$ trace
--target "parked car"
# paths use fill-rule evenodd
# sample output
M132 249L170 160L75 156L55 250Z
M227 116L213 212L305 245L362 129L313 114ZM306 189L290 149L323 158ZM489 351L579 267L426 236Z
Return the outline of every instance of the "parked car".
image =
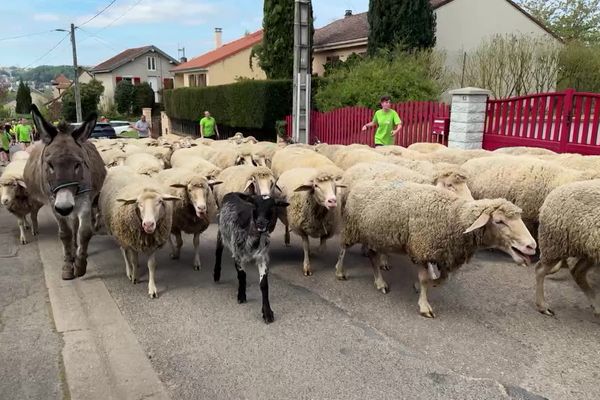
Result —
M109 121L109 123L114 129L117 135L119 135L130 130L131 128L130 129L131 122L126 121L122 121L116 120L118 121Z
M90 138L94 138L98 139L102 138L113 139L117 138L115 130L109 123L101 122L97 122L91 135L90 134ZM79 127L82 123L71 123L70 125L74 127Z

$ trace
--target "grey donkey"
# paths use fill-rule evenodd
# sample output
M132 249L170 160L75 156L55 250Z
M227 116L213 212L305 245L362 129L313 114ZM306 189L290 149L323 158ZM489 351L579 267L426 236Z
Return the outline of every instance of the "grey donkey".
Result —
M102 160L94 145L87 141L96 125L96 114L91 114L77 130L63 122L56 127L44 119L34 104L32 110L33 120L40 137L40 142L34 145L24 171L24 179L32 198L44 204L49 204L57 221L64 252L64 262L62 270L62 279L67 280L82 276L86 273L88 245L93 233L93 215L95 206L106 175L106 170Z
M271 323L274 319L274 315L270 306L268 290L269 235L274 229L277 219L278 209L289 206L286 202L266 196L249 195L242 193L234 192L224 195L219 213L219 231L217 237L216 260L214 271L214 279L217 283L220 279L222 254L224 245L231 251L238 277L238 303L246 303L246 274L245 269L246 265L252 262L256 263L259 273L259 280L262 297L262 312L264 323Z

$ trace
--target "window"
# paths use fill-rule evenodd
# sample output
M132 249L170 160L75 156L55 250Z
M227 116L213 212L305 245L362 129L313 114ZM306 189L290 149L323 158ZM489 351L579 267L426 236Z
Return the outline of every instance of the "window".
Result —
M173 78L164 78L163 81L163 88L166 89L173 89L174 87L174 83Z
M340 57L338 55L335 55L331 56L327 56L326 59L326 63L331 64L335 64L339 62L340 61Z
M192 87L206 87L206 74L190 74L188 80L189 78L189 86Z
M147 57L147 64L148 70L152 71L156 71L156 58L152 56L148 56L150 57Z

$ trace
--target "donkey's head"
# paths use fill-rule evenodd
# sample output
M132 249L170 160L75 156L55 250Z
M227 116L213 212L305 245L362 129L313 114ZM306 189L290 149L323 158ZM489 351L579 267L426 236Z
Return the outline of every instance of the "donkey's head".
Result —
M91 189L91 178L85 150L81 146L89 138L96 124L96 115L92 113L81 126L75 129L63 123L55 126L45 120L34 104L32 110L33 119L41 140L45 145L41 158L41 170L50 195L50 199L55 211L64 217L71 213L75 205L75 196Z

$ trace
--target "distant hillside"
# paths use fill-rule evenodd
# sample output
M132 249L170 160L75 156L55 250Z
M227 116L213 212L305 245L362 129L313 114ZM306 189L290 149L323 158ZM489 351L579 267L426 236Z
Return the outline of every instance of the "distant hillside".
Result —
M19 69L13 70L13 76L17 79L21 79L24 81L34 81L40 83L48 83L61 73L70 79L74 79L73 67L68 65L52 66L46 65L42 65L27 70Z

